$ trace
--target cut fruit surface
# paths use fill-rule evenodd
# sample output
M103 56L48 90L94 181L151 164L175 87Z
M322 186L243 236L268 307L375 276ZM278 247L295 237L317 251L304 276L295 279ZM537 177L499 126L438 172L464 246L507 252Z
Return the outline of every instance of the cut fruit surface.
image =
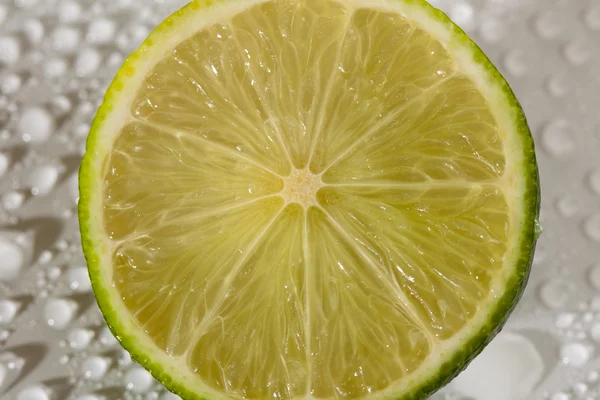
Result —
M107 322L125 348L171 390L186 399L241 398L248 399L371 398L422 399L456 376L502 326L525 286L536 238L535 227L539 204L538 176L532 140L521 110L508 85L480 51L447 17L421 0L240 0L225 0L211 4L195 1L166 20L126 62L109 89L92 128L80 175L80 219L84 249L98 302Z

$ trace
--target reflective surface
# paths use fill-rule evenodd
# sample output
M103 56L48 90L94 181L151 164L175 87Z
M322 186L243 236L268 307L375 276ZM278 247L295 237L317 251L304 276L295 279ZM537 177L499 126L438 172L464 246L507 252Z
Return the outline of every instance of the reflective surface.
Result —
M77 169L89 126L106 87L123 60L166 15L186 2L177 0L0 0L0 398L23 400L104 399L171 399L159 383L131 360L108 331L96 307L80 248L76 215ZM474 37L512 84L524 108L537 141L543 192L542 224L545 229L539 243L530 283L524 298L504 331L471 366L436 399L516 400L523 399L600 399L600 256L600 120L598 116L600 51L600 0L438 0L434 2Z

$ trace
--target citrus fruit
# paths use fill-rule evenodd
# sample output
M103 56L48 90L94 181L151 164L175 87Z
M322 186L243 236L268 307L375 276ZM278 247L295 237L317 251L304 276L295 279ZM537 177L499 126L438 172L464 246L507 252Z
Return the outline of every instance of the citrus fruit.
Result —
M538 178L532 138L520 107L506 82L473 42L442 13L420 0L228 0L211 3L195 1L165 20L124 64L107 92L92 127L80 175L80 221L84 248L96 297L105 318L120 343L162 383L185 399L245 398L326 399L334 398L423 399L455 376L499 330L525 287L536 237Z

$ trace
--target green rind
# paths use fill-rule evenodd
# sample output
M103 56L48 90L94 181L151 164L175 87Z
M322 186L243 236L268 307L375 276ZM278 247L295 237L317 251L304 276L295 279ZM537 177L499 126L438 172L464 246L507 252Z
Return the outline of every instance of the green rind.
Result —
M452 22L446 14L432 6L424 0L403 0L407 4L416 4L426 10L431 16L448 27L452 33L452 39L461 43L465 48L470 50L474 61L482 66L488 73L487 79L500 85L505 97L506 104L510 105L516 116L515 125L522 140L523 157L524 163L520 169L528 176L524 196L525 203L523 222L520 230L521 240L520 254L514 273L506 285L505 293L490 316L486 325L444 364L440 366L437 373L424 382L410 394L396 400L423 400L447 384L466 368L469 364L502 329L508 318L523 294L528 280L538 234L536 230L540 207L540 193L539 176L533 139L523 110L513 91L502 75L478 46L469 38L465 32ZM175 377L166 372L162 366L156 363L138 346L136 337L126 332L110 302L110 296L98 277L101 267L97 250L91 238L92 234L88 221L92 219L89 208L93 188L91 184L95 179L92 164L95 157L100 128L113 107L115 98L122 90L124 81L131 75L134 62L138 59L139 52L152 45L152 37L170 28L185 14L193 9L209 6L215 2L209 1L195 1L178 10L159 25L133 54L129 56L107 90L104 100L95 117L86 143L86 153L82 161L79 174L79 188L80 196L78 210L83 250L96 299L109 328L121 345L131 354L132 358L146 369L169 390L186 400L211 400L189 390ZM220 2L228 0L216 0Z

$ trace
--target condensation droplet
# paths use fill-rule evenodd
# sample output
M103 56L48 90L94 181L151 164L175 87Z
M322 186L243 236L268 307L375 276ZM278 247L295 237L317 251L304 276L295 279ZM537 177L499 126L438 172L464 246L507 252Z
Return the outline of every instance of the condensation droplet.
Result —
M10 160L8 156L6 154L2 153L0 153L0 177L4 176L6 173L10 164Z
M503 21L493 18L489 18L482 21L479 28L482 38L486 41L490 43L494 43L498 42L502 40L506 34L506 25Z
M116 29L116 25L114 21L104 18L100 18L91 22L89 26L87 35L87 39L90 43L97 44L105 44L109 43L113 40L115 33Z
M550 400L570 400L570 396L567 394L563 392L558 392L551 395Z
M60 58L53 58L46 60L44 67L44 73L46 77L51 79L60 77L64 75L68 68L67 63L64 59Z
M24 181L33 189L31 190L35 189L35 193L39 195L46 195L50 193L54 187L58 179L59 175L58 169L54 166L43 166L36 168Z
M543 13L539 15L536 19L534 24L535 30L541 38L551 39L556 37L560 34L561 30L561 23L563 22L563 18L559 15L551 10L549 12Z
M557 97L562 97L569 93L570 89L569 80L568 76L562 75L558 75L552 77L548 79L546 87L547 87L548 91L552 96Z
M90 292L92 288L87 268L83 267L75 267L77 268L70 269L67 273L68 282L71 289L76 292Z
M473 7L469 4L465 2L461 1L457 1L451 6L450 10L449 15L452 20L463 29L467 31L473 30L474 22L474 12Z
M561 313L556 319L555 325L556 323L557 328L563 329L567 328L571 326L575 320L576 316L572 313Z
M587 393L588 389L588 387L585 383L581 382L580 382L573 384L573 391L576 395L581 396Z
M83 362L82 367L83 372L86 379L95 380L99 380L103 378L106 374L110 366L110 360L104 357L92 356L87 359Z
M68 26L60 26L56 28L52 34L52 45L55 50L60 53L69 54L74 53L78 49L80 40L80 33L76 28Z
M539 294L542 301L547 307L554 309L559 308L565 305L569 298L569 294L570 290L569 286L564 281L554 280L550 280L543 284L539 290Z
M587 219L584 223L584 232L588 238L594 241L600 242L600 213L597 213L587 218Z
M75 22L79 19L81 12L81 5L77 1L71 0L65 0L60 3L58 10L58 16L61 22L70 23Z
M178 396L172 393L164 393L161 397L160 399L163 400L180 400L182 399Z
M19 305L17 302L10 300L0 300L0 324L8 324L13 320L17 313L19 309Z
M18 92L21 87L21 77L16 74L8 74L0 79L0 91L6 94L14 94Z
M16 278L20 273L24 263L24 257L22 249L18 246L5 238L0 237L0 281L10 281Z
M569 343L562 346L560 351L560 355L563 363L570 365L576 368L580 368L587 364L590 358L591 354L591 349L587 346L581 343Z
M600 373L597 372L599 371L591 370L593 371L589 371L586 376L586 380L589 382L597 382L600 378Z
M592 50L590 49L590 45L580 40L576 40L567 44L564 48L564 55L569 63L575 66L579 66L584 64L591 58L592 54Z
M83 77L91 75L96 71L99 66L101 62L101 57L99 52L94 49L90 48L86 48L80 51L75 62L75 69L77 76Z
M32 107L23 111L19 124L19 130L23 136L23 141L37 143L46 141L50 136L54 129L55 121L48 111L44 109L36 107Z
M80 328L81 329L76 329L69 333L68 338L69 346L74 349L78 350L82 350L86 348L89 344L94 336L93 330Z
M126 372L124 377L126 388L134 392L141 393L148 391L151 387L154 381L150 373L143 369L138 367L135 367Z
M47 303L44 309L44 316L48 325L59 330L65 329L72 321L77 311L77 306L75 302L65 299L50 299Z
M106 346L112 346L118 344L117 340L113 335L108 328L109 327L104 327L106 328L103 328L99 335L99 339L102 344Z
M50 400L50 394L48 389L39 385L35 385L37 386L32 386L24 389L17 394L16 400Z
M29 19L23 23L23 30L27 38L31 43L35 44L40 42L44 37L44 27L42 23L37 19Z
M558 199L556 203L556 207L560 214L566 217L571 217L577 213L579 206L576 198L569 194L565 194L565 195Z
M0 36L0 63L8 64L11 65L16 63L20 59L21 53L21 47L19 41L15 37L9 36Z
M586 24L590 29L595 30L600 30L600 7L596 6L592 6L584 12L584 20Z
M25 197L22 193L15 191L10 191L2 196L2 202L4 209L8 211L12 211L16 210L22 206Z
M505 55L503 64L508 72L512 75L518 77L525 75L528 69L528 64L526 60L523 52L518 50L512 50Z
M542 146L546 152L552 156L559 157L564 157L571 154L574 150L575 146L572 140L572 133L570 124L565 120L560 119L550 122L542 132Z

